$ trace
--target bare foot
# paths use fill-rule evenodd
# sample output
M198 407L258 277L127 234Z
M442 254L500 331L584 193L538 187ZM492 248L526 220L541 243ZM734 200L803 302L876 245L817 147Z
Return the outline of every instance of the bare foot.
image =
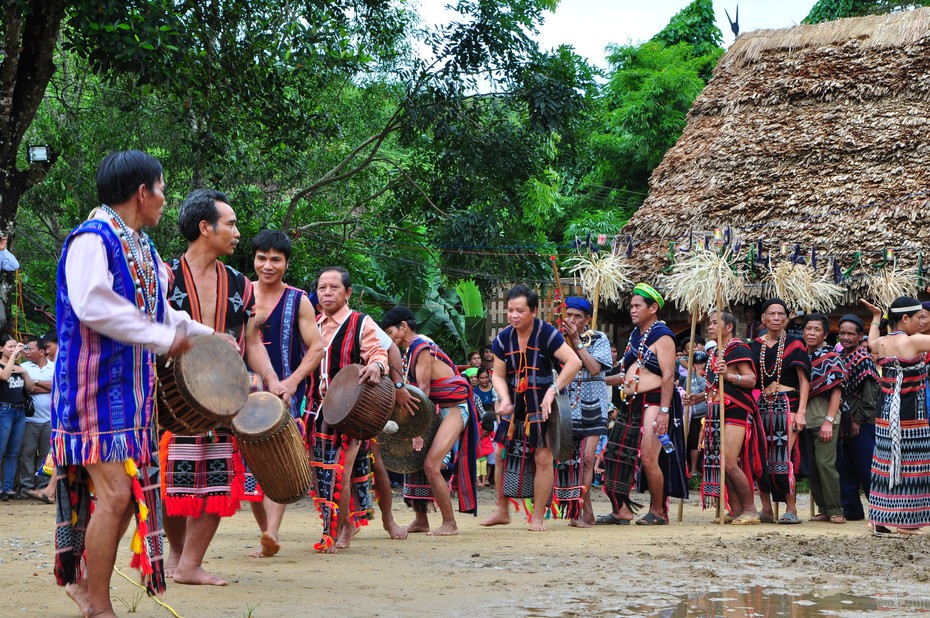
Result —
M415 521L405 527L406 533L429 533L430 529L428 523L424 524L419 522L415 520Z
M173 578L174 583L193 585L203 585L224 586L228 585L226 581L200 567L197 567L186 572L176 567Z
M583 518L577 519L572 519L569 525L572 527L585 528L589 528L594 526Z
M346 522L343 526L335 544L335 549L348 549L354 536L358 533L359 529L354 523Z
M390 522L384 522L383 527L388 533L391 539L398 540L403 540L407 538L408 534L407 530L403 527L399 526L395 521L391 520Z
M896 533L904 535L921 536L925 536L928 534L926 531L919 528L906 528L898 527L896 529Z
M443 523L440 527L434 530L427 532L427 535L434 536L452 536L458 534L456 521L448 521Z
M262 548L248 555L252 557L262 558L267 557L272 557L278 553L280 549L280 544L277 539L276 539L266 532L267 533L262 533L260 541L261 547Z
M481 526L488 527L498 525L506 525L510 523L510 516L509 509L506 510L498 509L489 517L480 523Z
M86 581L79 584L69 584L65 586L66 595L75 602L79 609L82 616L88 616L92 614L92 610L89 598L89 593Z
M534 516L530 518L529 527L529 531L546 531L546 529L542 518L538 518Z
M164 569L165 577L168 579L172 579L177 568L179 562L180 556L169 550L169 554L167 558L164 562Z

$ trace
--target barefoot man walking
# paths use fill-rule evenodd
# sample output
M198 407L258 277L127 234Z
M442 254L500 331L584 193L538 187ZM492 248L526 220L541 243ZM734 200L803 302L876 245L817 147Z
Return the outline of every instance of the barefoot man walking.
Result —
M498 490L497 510L481 524L489 526L511 523L507 497L535 499L529 528L533 531L545 531L544 515L553 487L553 455L546 438L547 423L555 395L567 386L581 368L582 363L557 329L536 317L538 302L538 293L521 283L507 292L507 312L510 325L499 333L492 345L494 355L493 384L500 397L496 411L501 419L494 443L506 446L506 460L501 460L501 447L497 446L496 486ZM556 377L555 370L560 362L563 366Z

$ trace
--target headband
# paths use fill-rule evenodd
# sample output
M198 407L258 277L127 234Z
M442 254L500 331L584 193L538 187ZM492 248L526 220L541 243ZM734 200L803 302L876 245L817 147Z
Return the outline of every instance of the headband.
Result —
M923 308L922 304L918 303L919 304L904 307L890 308L888 313L901 314L905 314L914 312L919 311Z
M566 309L573 309L581 311L592 316L593 310L591 303L583 297L571 296L573 297L567 297L564 302Z
M659 309L663 308L665 303L664 299L655 288L645 283L638 283L633 290L633 295L638 295L647 300L650 300L658 304Z

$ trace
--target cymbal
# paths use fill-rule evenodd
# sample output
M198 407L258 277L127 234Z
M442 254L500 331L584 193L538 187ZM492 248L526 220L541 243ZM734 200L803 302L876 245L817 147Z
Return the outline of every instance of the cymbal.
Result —
M426 395L422 390L415 386L406 383L404 388L413 396L417 404L416 412L412 414L400 406L396 402L389 420L396 422L399 428L394 434L395 438L406 439L424 435L431 423L430 414L435 415L436 406Z
M410 385L405 386L420 403L416 413L412 415L396 407L391 419L398 423L399 427L398 431L392 434L382 433L378 436L381 456L386 469L399 473L410 473L422 470L425 459L442 421L441 416L437 413L435 404L430 401L421 390ZM422 450L414 451L412 439L420 435L424 442Z
M551 450L554 460L560 461L565 460L570 460L572 456L572 427L571 408L569 398L564 395L559 395L553 401L547 423L547 443Z

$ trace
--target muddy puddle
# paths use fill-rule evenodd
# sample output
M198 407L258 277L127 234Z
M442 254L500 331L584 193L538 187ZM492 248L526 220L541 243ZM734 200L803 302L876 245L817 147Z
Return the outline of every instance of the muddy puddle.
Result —
M742 590L731 590L691 596L680 600L676 605L659 608L652 604L630 606L628 615L655 618L731 617L736 618L821 618L829 616L848 618L863 616L900 616L920 614L930 614L930 597L917 597L902 593L865 597L827 591L821 593L793 594L783 589L773 589L757 586Z

